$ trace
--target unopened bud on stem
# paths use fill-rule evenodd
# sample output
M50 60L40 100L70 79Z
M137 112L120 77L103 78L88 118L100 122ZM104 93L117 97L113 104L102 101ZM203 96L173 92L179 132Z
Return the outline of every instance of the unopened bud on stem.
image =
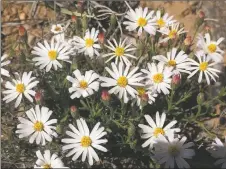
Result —
M103 90L101 95L101 99L104 101L109 101L110 99L110 95L108 91L107 90Z

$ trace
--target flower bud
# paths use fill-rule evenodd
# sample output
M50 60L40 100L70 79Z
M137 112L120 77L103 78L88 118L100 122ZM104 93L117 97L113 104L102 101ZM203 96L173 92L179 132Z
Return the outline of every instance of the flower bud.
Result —
M77 107L73 105L73 106L70 107L70 112L72 117L75 118L78 116L78 112Z
M99 43L103 44L104 42L104 32L102 32L98 34L98 37Z
M204 27L204 28L206 32L209 32L211 29L211 27L207 25Z
M197 96L197 102L198 104L202 104L205 100L205 97L203 92L200 92Z
M181 75L179 74L174 74L172 77L172 82L170 82L174 85L176 85L180 84L181 80Z
M75 113L77 110L76 105L75 107L74 105L70 107L70 111L73 113Z
M74 22L78 21L77 20L77 17L74 15L71 16L71 21Z
M190 46L192 42L192 40L191 36L187 36L184 41L184 43L186 46Z
M148 94L144 93L146 94L141 95L140 97L142 102L143 102L147 103L149 99Z
M80 0L80 1L77 2L77 8L80 13L82 13L83 10L83 6L84 2Z
M104 101L109 101L110 99L110 95L107 90L103 90L101 95L101 99Z
M35 99L37 103L40 103L42 98L42 94L41 91L37 91L35 94Z
M205 13L203 11L199 11L199 14L198 14L200 18L204 18L205 17Z
M19 36L24 36L26 32L26 30L21 24L18 29L18 32Z

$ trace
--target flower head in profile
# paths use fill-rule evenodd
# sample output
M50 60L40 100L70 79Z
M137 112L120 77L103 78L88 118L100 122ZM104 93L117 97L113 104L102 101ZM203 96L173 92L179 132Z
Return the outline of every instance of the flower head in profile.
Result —
M164 113L163 112L160 118L159 112L156 112L156 122L148 115L144 115L145 118L149 125L140 124L138 125L142 130L143 136L142 134L141 138L146 139L147 139L143 145L142 146L142 147L146 147L150 145L151 149L152 148L154 143L156 143L156 141L160 135L162 135L167 136L172 135L175 133L180 132L180 129L178 128L171 128L178 122L175 120L172 121L164 127L165 122L166 118L166 114Z
M30 96L33 96L34 97L36 92L33 90L32 89L40 82L36 80L35 81L36 77L31 77L32 73L33 72L26 73L28 72L24 72L22 75L22 77L17 73L14 74L18 77L17 78L12 80L12 83L8 81L6 82L5 87L8 90L3 91L2 93L6 95L3 99L6 103L8 103L16 99L15 106L15 108L18 107L21 102L23 96L24 96L31 102L33 102L33 98Z
M99 158L94 148L103 152L107 152L107 149L101 145L105 143L109 140L101 138L107 134L104 130L104 127L100 127L100 122L97 123L94 127L90 133L90 131L85 120L81 118L77 120L76 119L77 124L77 128L71 124L69 124L69 126L72 131L66 131L66 134L72 138L68 138L62 139L62 142L67 144L62 147L63 151L70 150L66 157L69 157L73 155L72 159L73 161L77 160L81 155L83 163L87 158L90 165L93 165L93 159L95 159L95 161L99 161Z
M152 35L155 35L156 33L156 23L154 18L153 17L154 11L152 11L149 13L148 14L148 9L147 7L143 9L140 7L139 7L135 9L135 11L132 9L129 10L126 15L125 18L126 18L130 21L124 21L123 24L126 25L126 29L130 30L128 31L133 31L137 29L138 27L138 35L139 37L142 33L143 29L147 32Z
M200 51L196 53L196 56L198 60L198 62L192 59L189 59L191 63L191 67L186 69L191 71L190 75L187 77L189 78L193 77L196 73L199 73L198 82L201 83L204 75L205 77L208 85L210 85L210 81L211 79L215 81L216 83L216 77L220 77L216 74L220 72L220 71L212 67L218 63L216 62L211 62L210 58L205 55L202 51Z
M167 57L166 57L162 55L158 55L151 58L160 62L164 63L167 66L172 68L175 75L176 74L184 72L182 73L190 73L190 71L187 71L187 68L190 67L190 63L188 59L188 55L183 51L179 51L177 54L177 48L173 48L172 51L168 52L167 53Z
M42 169L40 168L47 169L63 168L67 168L69 167L64 167L64 165L62 161L58 156L58 155L54 153L54 154L51 155L50 150L45 150L43 155L42 155L40 150L38 150L37 152L36 150L36 155L38 158L36 162L36 165L33 167L36 169Z
M165 95L168 94L169 94L169 89L171 89L171 85L170 87L171 82L172 70L173 69L165 67L164 63L160 62L156 65L155 63L149 63L147 64L148 68L148 70L144 69L140 70L144 73L148 75L146 76L147 80L146 85L152 85L155 91L157 91L159 93L163 92Z
M56 127L52 125L56 123L57 123L57 119L53 119L49 120L49 119L52 114L52 111L48 109L50 108L45 107L41 107L41 109L39 105L36 105L35 108L36 109L32 108L30 110L26 111L26 115L28 118L19 117L18 120L19 118L20 123L17 127L16 133L19 134L19 138L29 137L30 135L29 142L32 143L36 140L36 144L39 144L46 145L46 141L51 142L52 140L52 136L57 137L57 133L53 131L56 130Z
M172 40L178 38L179 36L180 35L185 33L188 32L184 30L184 26L183 28L178 28L180 27L180 23L174 23L169 26L164 28L165 29L160 29L159 32L163 34L161 35L163 35L167 36L158 42L161 43L169 41L167 40Z
M207 54L207 58L208 57L215 62L219 62L223 61L223 56L221 55L225 52L219 48L220 43L225 39L222 37L220 38L216 41L211 40L210 35L209 33L206 33L204 37L201 35L198 36L197 46L200 50L204 51L205 54Z
M213 164L217 165L222 164L222 168L226 168L226 138L225 136L225 141L223 144L219 138L215 138L214 142L208 147L208 151L211 155L213 157L217 159L219 159Z
M97 74L92 70L87 71L86 70L85 75L81 75L81 73L77 68L73 73L75 77L76 78L70 77L72 76L67 76L67 80L71 82L72 83L72 87L69 88L69 92L74 94L71 95L71 99L78 98L82 97L81 96L85 98L86 97L93 94L94 92L99 90L99 80L98 82L99 75Z
M158 96L156 92L157 91L152 90L151 87L143 86L145 87L138 87L136 88L137 92L136 97L137 106L141 107L140 108L148 103L149 104L153 104L155 102L155 98Z
M195 151L190 147L194 146L194 143L192 142L185 143L187 139L186 137L182 137L181 139L177 138L176 139L174 135L169 135L168 138L167 138L162 135L160 135L157 141L154 145L154 157L160 165L164 165L164 168L174 168L176 167L175 164L176 163L178 169L179 168L190 168L190 165L183 159L193 159L191 158L195 155Z
M169 16L169 15L168 13L164 13L163 17L160 10L159 10L157 11L156 12L155 20L157 25L159 29L161 29L165 27L167 27L173 23L177 22L175 21L177 20L173 20L173 16Z
M32 59L35 63L36 61L35 66L39 66L40 69L42 69L46 68L46 72L49 72L52 67L56 70L58 69L58 67L62 68L62 66L60 62L58 61L63 61L71 63L69 55L72 53L70 46L66 46L65 44L60 42L61 41L54 42L54 38L53 40L52 38L50 46L46 40L44 40L44 45L40 43L37 43L37 46L34 47L32 52L31 53L38 56L39 57L35 57Z
M119 44L117 43L115 39L113 39L114 44L112 43L108 40L109 47L108 45L104 45L109 49L113 51L113 52L106 54L103 55L104 59L106 57L111 57L105 62L107 63L113 59L115 59L115 64L118 64L119 60L120 62L124 62L127 65L131 65L131 62L127 59L129 58L136 59L136 57L130 54L130 52L136 50L136 48L131 48L129 47L133 44L129 44L127 45L125 44L127 39L124 39L123 42L121 38Z
M7 54L3 54L5 55L1 56L1 75L5 76L10 77L9 72L9 71L3 68L5 66L11 63L9 62L11 61L5 59L9 56ZM2 77L1 79L1 83L3 81Z
M94 28L92 28L90 32L90 30L86 30L85 37L83 38L77 37L79 36L74 36L73 38L69 43L77 49L78 53L83 53L91 58L93 58L95 53L95 55L99 56L98 48L99 49L100 49L100 45L98 43L98 37L99 31Z
M54 38L55 40L60 42L64 42L65 38L65 37L64 33L65 29L61 24L53 24L51 28L51 32L54 34Z
M136 67L129 72L130 68L130 65L126 65L126 68L125 66L122 62L118 63L118 68L115 63L111 62L112 70L107 67L105 67L105 68L112 78L104 77L100 77L101 82L102 80L101 86L104 87L112 87L109 91L110 94L115 93L113 94L118 94L119 99L121 99L123 98L124 103L127 103L129 99L128 98L128 94L133 98L135 98L137 93L138 93L134 88L133 86L143 86L143 84L139 82L144 78L140 76L143 74L141 73L136 73L139 68L137 67Z

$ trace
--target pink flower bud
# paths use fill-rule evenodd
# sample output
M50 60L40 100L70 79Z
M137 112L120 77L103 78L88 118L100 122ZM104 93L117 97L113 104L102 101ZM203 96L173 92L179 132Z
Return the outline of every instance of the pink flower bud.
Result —
M110 95L107 90L103 90L101 96L102 100L105 101L109 101L110 99Z
M76 22L77 18L75 15L72 15L71 17L71 21L74 22Z
M147 94L146 93L140 96L140 97L143 103L144 102L148 102L148 100L149 98Z
M24 36L26 31L26 30L21 24L18 28L19 37L20 36Z
M77 107L73 105L73 106L70 107L70 109L71 113L75 113L77 111Z
M187 36L184 41L184 44L187 46L191 45L192 41L192 40L191 36Z
M203 11L199 11L199 16L200 18L204 18L205 17L205 13Z
M40 102L42 98L42 94L41 91L37 91L35 95L35 98L36 102Z
M103 32L102 32L98 34L98 39L101 44L105 43L104 42L104 37L105 39L104 34Z
M179 74L174 74L172 78L172 84L177 85L181 82L181 75Z
M204 28L206 32L210 31L211 29L211 27L207 25L204 27Z
M82 9L83 7L84 2L80 0L80 1L77 2L77 7L78 9Z

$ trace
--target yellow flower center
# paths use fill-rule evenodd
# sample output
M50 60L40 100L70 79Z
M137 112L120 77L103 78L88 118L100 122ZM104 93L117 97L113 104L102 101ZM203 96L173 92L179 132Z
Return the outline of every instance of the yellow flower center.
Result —
M22 84L17 84L16 87L16 91L20 93L23 93L25 91L25 87L24 84L20 83Z
M146 93L145 88L140 87L138 88L137 89L138 95L141 97L142 96Z
M212 53L216 52L217 46L214 44L210 44L208 47L209 52Z
M163 74L162 73L158 73L154 75L153 78L154 83L161 83L163 80Z
M205 71L208 67L208 62L203 62L201 63L200 63L199 67L200 71Z
M156 21L156 22L159 27L164 27L165 25L165 21L161 18Z
M61 31L61 27L57 26L56 26L54 30L58 32L59 31Z
M126 87L128 83L128 81L126 77L124 76L120 76L122 77L119 77L117 81L117 85L121 87Z
M168 66L170 66L175 67L176 65L176 61L174 60L169 60L168 62Z
M155 128L153 135L156 137L158 137L159 133L160 134L164 135L165 133L163 129L161 128L157 128L159 127Z
M48 53L48 55L49 59L53 61L54 60L56 60L57 56L57 51L53 50L50 50Z
M171 155L176 156L178 155L180 151L176 145L171 145L173 146L169 146L168 151Z
M85 89L88 87L88 83L84 80L82 80L79 82L80 88Z
M138 26L143 27L147 25L147 20L145 18L141 17L137 20L137 22Z
M91 145L92 141L90 137L88 136L83 136L81 140L81 146L84 147L89 147Z
M40 131L38 132L43 131L44 127L43 123L39 121L38 121L33 125L35 126L33 126L35 131Z
M93 46L94 42L94 40L90 38L89 38L85 40L85 43L86 47L90 47Z
M123 55L125 50L123 47L116 47L115 51L115 55L119 57Z
M168 35L169 38L172 39L176 38L177 32L176 30L171 30Z
M42 166L44 169L51 169L51 165L50 164L46 164Z

